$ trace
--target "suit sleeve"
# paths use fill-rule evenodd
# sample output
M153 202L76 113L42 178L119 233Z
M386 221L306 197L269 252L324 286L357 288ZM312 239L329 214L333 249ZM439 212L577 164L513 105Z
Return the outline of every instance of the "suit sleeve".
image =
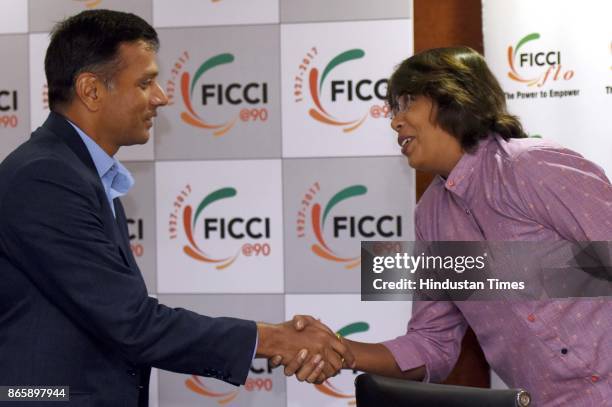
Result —
M2 248L14 263L50 301L63 311L81 329L121 352L126 359L136 365L148 365L177 372L216 377L234 384L244 383L251 364L256 338L256 324L252 321L229 318L212 318L179 308L175 309L162 305L148 295L141 278L126 266L116 244L107 238L99 213L100 203L93 186L89 184L70 166L58 160L44 159L29 164L18 171L0 207L2 212L0 232Z

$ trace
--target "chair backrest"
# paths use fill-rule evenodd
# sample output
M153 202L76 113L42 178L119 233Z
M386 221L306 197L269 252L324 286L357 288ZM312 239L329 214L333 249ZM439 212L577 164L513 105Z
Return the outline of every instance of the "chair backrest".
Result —
M442 407L526 407L530 405L531 397L526 391L519 389L497 390L448 385L432 384L389 378L367 374L361 374L355 379L357 407L380 407L384 406L421 407L429 406Z

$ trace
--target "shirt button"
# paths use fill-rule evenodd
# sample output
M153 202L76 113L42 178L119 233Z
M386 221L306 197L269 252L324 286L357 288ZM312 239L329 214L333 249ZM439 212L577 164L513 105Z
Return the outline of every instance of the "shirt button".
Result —
M568 353L568 349L566 348L562 348L561 351L562 354L565 355Z
M536 318L534 314L529 314L527 318L528 321L531 322L535 322Z
M591 378L590 377L592 383L595 383L599 381L599 376L595 375L592 375Z
M449 187L453 187L455 184L453 180L449 180L447 183L447 184Z
M465 211L467 215L471 215L471 213L469 209L466 209Z

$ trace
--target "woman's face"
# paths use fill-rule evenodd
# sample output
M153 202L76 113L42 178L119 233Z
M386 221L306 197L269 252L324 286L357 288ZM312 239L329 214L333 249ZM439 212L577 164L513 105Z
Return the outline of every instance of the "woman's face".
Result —
M407 94L398 99L399 106L391 122L391 126L398 134L398 144L400 145L402 154L406 156L411 167L420 170L446 176L450 173L463 154L459 141L436 124L436 116L437 110L435 105L431 99L425 96L412 97Z

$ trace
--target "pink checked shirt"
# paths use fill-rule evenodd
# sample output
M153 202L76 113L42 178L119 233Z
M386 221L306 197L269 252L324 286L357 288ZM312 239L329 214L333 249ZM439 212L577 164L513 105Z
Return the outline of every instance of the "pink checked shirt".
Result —
M535 406L612 406L612 298L597 299L529 301L514 301L414 302L412 316L405 335L384 343L392 353L401 369L405 371L425 364L427 371L426 381L438 382L444 380L456 363L462 338L468 324L473 328L490 365L509 387L529 390ZM426 191L416 209L416 239L428 241L460 240L523 241L544 241L564 239L570 241L612 241L612 186L601 168L572 151L539 139L513 139L508 142L497 136L482 141L474 154L465 154L446 180L438 176Z

